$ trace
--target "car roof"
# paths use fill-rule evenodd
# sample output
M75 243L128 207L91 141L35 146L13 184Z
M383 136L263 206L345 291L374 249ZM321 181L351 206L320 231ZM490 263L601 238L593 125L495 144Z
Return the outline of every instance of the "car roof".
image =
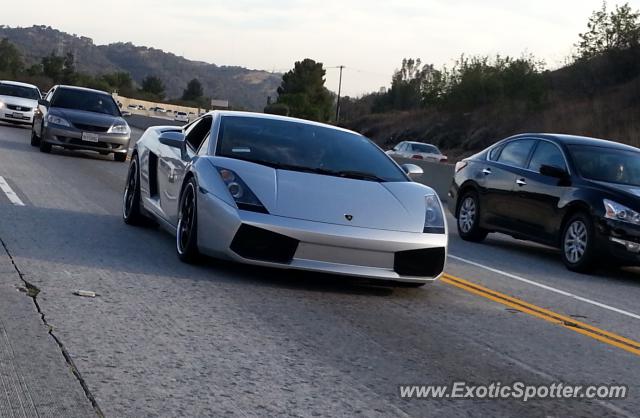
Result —
M32 88L39 90L37 86L30 84L21 82L5 80L0 80L0 84L3 84L12 85L25 87Z
M356 132L332 125L308 120L285 116L252 112L223 110L216 110L206 113L207 114L225 116L235 116L255 118L264 119L285 121L301 123L337 130L362 136L362 135Z
M613 141L589 137L565 134L543 133L531 133L527 134L520 134L507 139L515 139L525 137L533 137L550 140L559 143L566 145L584 145L597 146L630 151L640 151L640 149L632 146Z
M72 90L77 90L81 91L92 92L101 94L105 94L111 96L111 94L105 91L94 89L83 87L67 85L58 85L57 88L60 88Z

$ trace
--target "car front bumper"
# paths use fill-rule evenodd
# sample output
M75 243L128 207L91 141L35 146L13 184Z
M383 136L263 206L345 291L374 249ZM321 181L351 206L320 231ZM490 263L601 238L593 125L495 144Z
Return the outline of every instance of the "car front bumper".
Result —
M28 112L10 110L10 109L3 107L0 111L0 120L5 121L16 123L25 124L29 124L29 125L33 123L34 112L33 110Z
M88 150L92 151L114 153L127 153L130 139L130 135L126 134L120 134L102 133L90 132L98 135L98 142L83 141L82 136L83 131L72 128L49 124L45 129L45 133L42 139L49 144L59 146L70 149Z
M200 250L209 255L243 263L273 267L322 272L350 276L416 283L436 281L442 274L447 256L448 234L436 234L401 232L347 226L289 218L240 210L229 205L211 194L200 192L198 198L198 243Z
M599 218L596 223L596 235L598 243L599 252L606 254L622 264L640 266L640 227L629 223L617 221L605 218Z

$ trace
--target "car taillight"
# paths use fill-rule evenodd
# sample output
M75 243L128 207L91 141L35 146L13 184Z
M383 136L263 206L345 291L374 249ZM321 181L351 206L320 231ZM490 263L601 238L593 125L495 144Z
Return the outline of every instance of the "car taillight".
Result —
M466 161L459 161L461 162L457 162L455 166L455 172L457 173L463 169L468 165L468 162Z
M418 159L422 160L424 158L420 155L416 154L417 155L414 155L410 158L414 159Z

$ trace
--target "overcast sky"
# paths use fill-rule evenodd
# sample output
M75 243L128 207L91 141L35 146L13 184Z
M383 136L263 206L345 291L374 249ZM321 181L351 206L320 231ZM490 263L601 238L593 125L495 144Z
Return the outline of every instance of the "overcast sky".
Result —
M602 5L599 0L297 0L66 0L29 0L24 8L19 2L3 8L0 23L12 26L48 25L64 31L90 37L98 44L125 41L161 49L192 59L223 65L237 65L257 69L285 71L297 60L309 57L324 63L326 67L347 66L343 78L343 92L348 95L359 95L389 85L391 76L404 57L420 57L425 62L450 65L461 54L499 54L520 56L525 51L545 60L550 68L559 66L571 52L592 11ZM338 69L327 68L327 87L337 92ZM640 0L631 0L633 9L640 9Z

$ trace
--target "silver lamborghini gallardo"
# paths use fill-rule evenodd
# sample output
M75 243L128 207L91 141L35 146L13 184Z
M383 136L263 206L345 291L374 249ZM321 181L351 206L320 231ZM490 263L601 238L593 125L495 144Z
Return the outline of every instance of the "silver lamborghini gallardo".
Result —
M192 263L201 254L249 264L314 271L387 280L408 286L418 286L438 278L443 272L447 251L447 228L440 200L431 188L411 181L409 176L423 173L416 165L399 166L368 139L356 133L331 126L280 116L216 110L181 128L167 126L149 128L137 143L133 152L123 199L123 218L127 224L142 224L150 217L175 234L177 253L181 260Z

